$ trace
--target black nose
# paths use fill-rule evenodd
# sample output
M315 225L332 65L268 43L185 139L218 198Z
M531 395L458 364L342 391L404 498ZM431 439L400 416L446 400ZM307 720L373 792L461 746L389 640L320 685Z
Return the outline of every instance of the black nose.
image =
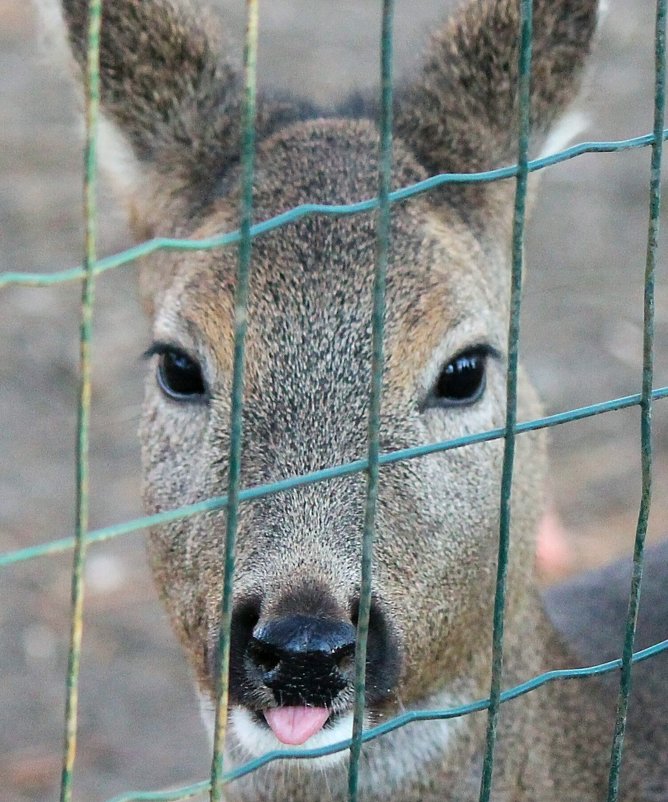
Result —
M247 598L237 604L232 617L230 667L230 692L233 702L253 710L266 707L271 695L277 705L336 706L343 709L350 704L354 685L355 634L358 612L358 600L351 600L348 615L327 597L325 592L309 595L293 593L274 606L274 616L262 617L262 600L260 595ZM399 643L383 604L372 596L367 653L365 693L367 705L380 705L392 698L400 677L401 661ZM217 641L212 641L209 650L212 687L216 676Z
M355 627L348 621L296 614L274 619L255 628L246 652L246 668L256 681L273 690L279 705L302 704L317 706L327 706L354 679Z

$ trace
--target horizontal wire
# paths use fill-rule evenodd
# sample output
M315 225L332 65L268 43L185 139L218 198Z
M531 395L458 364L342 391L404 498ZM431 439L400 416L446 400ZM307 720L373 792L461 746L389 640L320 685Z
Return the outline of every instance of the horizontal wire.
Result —
M419 721L443 720L457 718L487 709L491 700L487 698L452 708L409 711L365 731L362 735L362 741L366 743L407 725ZM555 681L599 676L621 668L623 659L620 658L587 667L547 671L500 693L501 704L507 702ZM319 748L274 750L250 761L223 775L223 782L229 783L255 771L273 761L284 759L311 759L330 755L351 747L351 738ZM209 781L203 781L170 791L154 792L132 792L115 797L107 802L181 802L209 790ZM633 654L632 663L637 664L668 651L668 638Z
M86 543L97 543L149 527L166 524L196 514L215 511L225 508L228 502L227 495L222 495L191 504L91 531L86 539ZM369 463L365 458L351 462L274 482L245 489L239 492L239 501L249 501L295 488L361 472L367 469ZM551 427L638 405L642 396L638 393L519 423L514 431L519 434ZM503 438L505 434L505 427L447 440L383 453L379 458L379 465L383 466L471 445ZM74 545L74 538L68 537L0 554L0 569L34 558L69 551ZM668 397L668 385L652 391L652 399L658 400Z
M98 260L93 270L94 275L116 268L161 250L178 250L182 251L205 250L240 243L241 235L238 229L231 232L201 239L154 238L123 251ZM378 209L378 197L355 203L337 205L319 204L303 204L251 227L250 236L255 238L303 217L316 214L338 216L351 215ZM393 204L447 184L479 183L496 181L516 177L518 172L517 164L492 170L476 173L447 173L437 175L395 191L389 194L389 201ZM654 141L654 133L627 139L584 142L550 155L530 161L528 165L528 172L535 172L588 153L603 153L616 152L650 146ZM48 274L21 272L6 272L0 274L0 288L11 285L42 287L82 279L85 273L82 266ZM668 129L663 129L663 140L668 139Z

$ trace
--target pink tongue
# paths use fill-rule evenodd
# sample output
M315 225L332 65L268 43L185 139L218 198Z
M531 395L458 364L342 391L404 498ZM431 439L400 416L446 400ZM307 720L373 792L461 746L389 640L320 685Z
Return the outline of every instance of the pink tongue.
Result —
M322 728L331 713L327 708L319 708L300 706L289 706L264 710L264 716L269 726L280 742L290 745L301 745Z

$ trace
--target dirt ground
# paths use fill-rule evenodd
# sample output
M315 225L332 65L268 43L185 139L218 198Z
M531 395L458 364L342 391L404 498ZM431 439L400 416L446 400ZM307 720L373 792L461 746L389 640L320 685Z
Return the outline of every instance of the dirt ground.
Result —
M587 156L548 170L530 227L523 332L523 357L550 413L636 392L640 386L642 297L647 211L648 150L622 154ZM159 788L205 776L210 760L186 666L168 628L145 567L140 534L91 550L87 567L87 607L81 684L80 745L75 776L75 799L96 802L130 789ZM47 289L8 288L0 292L0 552L70 534L73 524L73 449L77 384L78 284ZM0 270L51 271L80 263L82 229L80 215L80 143L76 125L76 105L69 83L41 56L33 11L23 0L3 0L0 10ZM57 799L68 625L70 555L16 565L0 574L0 796L7 802ZM636 408L561 427L551 433L552 496L568 531L569 571L594 566L631 551L639 498L638 412ZM136 298L132 266L105 275L98 283L95 324L91 523L94 528L139 514L139 459L135 431L139 412L142 370L139 355L149 342ZM275 0L262 6L261 80L327 102L376 81L379 4L364 0L313 3L306 0ZM612 0L582 107L591 118L585 138L614 139L645 133L652 128L652 1ZM424 35L448 2L399 0L397 13L398 73L405 74L417 61ZM659 539L668 529L668 407L657 403L655 415L655 490L649 537ZM663 236L657 286L656 387L668 380L668 287ZM104 187L101 202L101 253L119 251L130 241L123 220ZM221 2L238 47L243 2Z

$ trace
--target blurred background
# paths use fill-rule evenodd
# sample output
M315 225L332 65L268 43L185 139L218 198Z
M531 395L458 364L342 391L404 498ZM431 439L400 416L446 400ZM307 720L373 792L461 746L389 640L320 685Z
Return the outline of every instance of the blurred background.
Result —
M649 149L627 153L585 156L546 171L539 202L529 226L522 355L549 413L637 392L641 382L642 301L648 197ZM80 743L75 776L75 799L96 802L130 789L159 788L206 776L210 759L186 665L168 627L145 566L141 533L89 550L80 709ZM70 534L73 528L75 411L77 391L79 283L50 288L5 288L0 294L0 552ZM42 55L34 11L22 0L2 0L0 20L0 270L53 271L81 263L81 145L74 94L69 81ZM1 571L0 590L0 796L8 802L57 799L68 631L71 554L29 562ZM560 427L551 431L551 494L565 528L566 555L545 577L546 582L631 553L640 493L638 409L631 409ZM142 390L140 355L149 341L135 293L135 268L127 266L104 275L97 283L95 310L91 523L94 528L140 514L137 427ZM375 86L378 69L379 3L362 0L312 3L305 0L276 0L261 7L260 81L265 85L304 93L325 104L353 90ZM652 130L654 4L649 0L612 0L581 105L589 117L586 139L617 139ZM409 74L417 65L426 33L453 2L396 0L397 76ZM668 405L658 403L655 412L655 487L649 539L658 541L668 530ZM656 387L668 382L668 301L663 236L657 282ZM130 241L124 221L103 183L100 204L100 254L122 250ZM241 52L242 1L218 2L230 26L232 46Z

